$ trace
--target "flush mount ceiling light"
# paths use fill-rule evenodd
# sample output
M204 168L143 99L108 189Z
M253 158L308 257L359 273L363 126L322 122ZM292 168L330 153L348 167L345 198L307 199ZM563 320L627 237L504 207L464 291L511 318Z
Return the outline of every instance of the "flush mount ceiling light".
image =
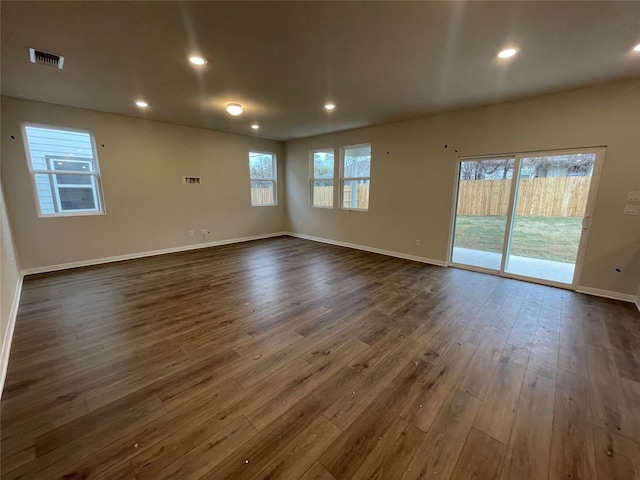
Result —
M335 104L331 103L326 103L324 106L325 109L329 111L335 109Z
M243 108L242 105L235 103L228 103L226 107L227 112L232 115L235 116L239 115L243 112Z
M640 43L636 45L633 49L634 52L640 52Z
M203 65L208 62L204 59L205 58L195 55L193 55L188 57L189 62L195 65L199 65L197 66Z
M146 101L142 100L139 100L135 101L136 106L137 106L141 108L146 108L148 107L148 103Z
M510 58L516 55L518 51L517 49L513 48L510 48L503 50L498 53L498 57L503 59Z
M259 129L259 125L257 124L252 124L251 127L254 131L255 130Z

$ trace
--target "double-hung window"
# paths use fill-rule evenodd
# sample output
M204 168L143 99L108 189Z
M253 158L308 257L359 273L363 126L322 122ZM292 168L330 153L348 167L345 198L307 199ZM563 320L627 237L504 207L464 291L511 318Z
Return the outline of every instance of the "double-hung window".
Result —
M364 145L349 146L341 148L342 160L342 208L350 210L368 210L369 202L370 175L371 167L371 147L368 143Z
M277 204L277 184L276 157L274 153L260 152L249 152L250 187L251 195L251 206L268 206Z
M311 152L312 188L312 207L333 208L334 184L334 172L335 168L334 159L334 151L331 149L327 150L319 150Z
M30 171L33 177L38 203L39 215L44 216L51 216L73 214L98 214L104 212L103 203L101 198L100 177L98 162L93 136L90 132L41 126L25 125L25 134Z

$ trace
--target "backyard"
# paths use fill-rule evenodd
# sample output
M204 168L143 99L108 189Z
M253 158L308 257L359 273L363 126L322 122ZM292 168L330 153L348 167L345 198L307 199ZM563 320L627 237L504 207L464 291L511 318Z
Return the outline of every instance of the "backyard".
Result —
M543 217L515 216L514 221L511 254L526 257L570 263L575 263L580 236L582 217L567 217L551 216ZM506 222L506 216L457 215L455 229L454 246L464 248L498 253L502 252Z

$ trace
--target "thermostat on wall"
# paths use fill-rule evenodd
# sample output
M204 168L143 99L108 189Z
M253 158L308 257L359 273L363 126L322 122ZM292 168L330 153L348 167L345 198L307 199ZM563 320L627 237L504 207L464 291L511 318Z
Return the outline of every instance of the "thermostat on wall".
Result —
M183 176L182 179L182 183L185 184L201 184L201 177L185 176Z

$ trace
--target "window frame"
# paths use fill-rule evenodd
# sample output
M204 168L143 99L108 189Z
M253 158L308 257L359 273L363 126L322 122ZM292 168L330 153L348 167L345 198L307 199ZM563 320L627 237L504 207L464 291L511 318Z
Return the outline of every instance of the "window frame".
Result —
M339 197L340 209L344 210L353 211L365 212L369 211L370 197L368 200L368 204L366 208L344 207L344 183L347 181L353 181L368 180L370 189L371 185L371 165L370 168L368 177L345 177L345 150L365 147L369 147L370 153L370 163L373 156L371 143L362 143L360 144L348 145L340 147L340 172L339 189L340 187ZM369 192L369 198L370 196L370 191Z
M336 163L335 148L322 148L322 149L309 150L310 172L310 203L313 208L331 209L335 209L335 197ZM333 154L333 161L332 178L320 178L315 177L315 153L329 153ZM319 181L326 182L331 181L334 191L331 198L332 206L315 205L314 198L314 184Z
M38 218L47 218L100 215L106 215L106 207L102 191L101 174L94 133L90 130L63 126L27 122L22 124L22 132L27 164L31 179L32 187ZM34 169L31 149L27 132L28 127L64 132L88 134L90 139L92 155L91 159L84 157L73 157L61 155L44 155L45 161L51 165L50 160L58 160L90 162L93 166L93 170L88 172L48 169ZM77 209L66 211L62 211L57 174L80 176L88 176L92 178L91 186L96 206L96 210L84 209ZM41 206L36 175L47 175L51 186L51 192L56 211L52 213L43 213ZM62 188L67 188L67 185L63 184Z
M272 207L278 205L278 201L277 178L278 174L277 161L277 156L275 152L253 150L249 150L247 158L248 162L249 172L250 199L251 207ZM272 159L272 174L273 178L270 179L256 178L251 177L251 158L252 154L265 155L271 155ZM252 182L270 182L273 186L273 203L254 204L251 192L252 188L251 186Z

